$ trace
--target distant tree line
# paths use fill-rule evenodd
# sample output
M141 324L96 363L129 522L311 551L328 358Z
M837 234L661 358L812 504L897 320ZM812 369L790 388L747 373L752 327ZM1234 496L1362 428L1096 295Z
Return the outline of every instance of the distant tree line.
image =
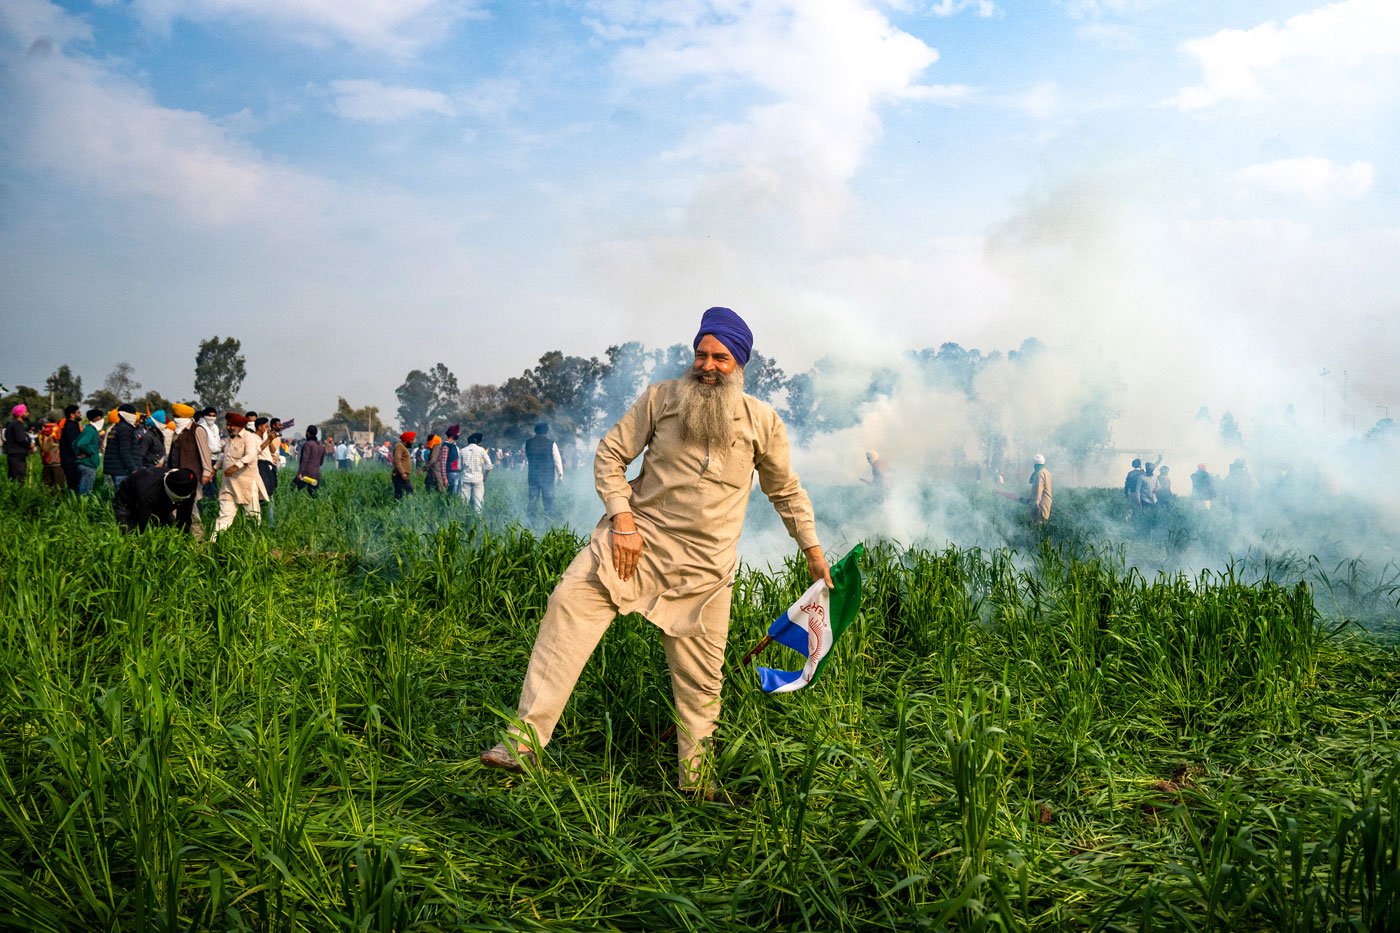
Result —
M123 360L117 363L98 388L84 395L83 381L68 364L60 365L47 379L42 388L20 385L0 398L0 405L6 413L15 405L22 403L28 407L32 418L58 418L67 406L76 404L85 409L109 410L130 402L142 413L170 409L174 399L155 389L146 390L136 378L133 365ZM195 363L195 402L225 411L238 408L237 395L246 374L245 361L238 339L215 337L200 342Z
M457 422L467 431L482 431L494 445L517 445L530 435L534 422L549 421L552 433L564 439L596 437L621 416L647 384L678 376L690 369L693 349L684 343L652 350L635 341L608 347L602 358L573 356L556 350L543 354L536 365L498 385L475 384L463 389L446 364L409 372L397 390L399 430L438 432ZM911 371L926 385L961 394L971 402L977 402L977 377L987 366L1004 361L1020 366L1046 350L1034 338L1006 354L967 349L954 342L907 353L904 366L859 373L832 356L818 360L809 370L789 375L775 359L754 352L745 369L746 392L776 407L798 441L857 425L869 404L894 394ZM1090 458L1110 446L1112 422L1118 415L1112 404L1116 383L1105 378L1067 423L1044 427L1054 432L1061 449L1070 456ZM984 459L995 468L1012 440L1003 433L997 410L981 409L979 431ZM367 430L368 414L378 415L377 409L354 410L342 399L342 415L357 414L357 430Z

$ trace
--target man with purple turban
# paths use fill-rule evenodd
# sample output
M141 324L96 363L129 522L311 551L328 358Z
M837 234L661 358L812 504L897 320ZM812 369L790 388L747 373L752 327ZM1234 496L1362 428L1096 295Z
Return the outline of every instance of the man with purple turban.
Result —
M503 742L480 756L484 765L519 772L549 740L589 656L616 617L637 612L661 630L676 703L681 789L713 796L705 755L719 717L722 669L738 543L754 475L806 558L812 579L830 581L830 573L817 537L811 503L791 467L786 429L771 406L743 393L743 368L752 351L752 333L740 317L725 307L705 311L694 342L695 360L687 376L650 386L600 442L594 464L595 484L606 513L552 592L531 655L514 724ZM640 473L629 484L626 468L641 455Z
M30 436L25 419L28 413L27 405L20 403L13 406L11 419L6 425L3 432L3 449L8 462L8 476L11 481L23 483L27 481L28 467L28 460L34 449L34 443Z

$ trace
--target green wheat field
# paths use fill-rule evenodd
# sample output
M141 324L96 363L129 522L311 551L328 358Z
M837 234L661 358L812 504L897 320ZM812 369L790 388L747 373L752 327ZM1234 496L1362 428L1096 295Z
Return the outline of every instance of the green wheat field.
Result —
M103 495L84 503L5 483L0 495L0 927L57 931L318 930L1400 930L1400 662L1394 637L1396 586L1307 571L1305 558L1186 576L1135 571L1113 551L1076 543L1075 512L1089 513L1094 491L1064 494L1049 534L1002 551L866 543L864 608L822 681L801 694L765 698L738 660L807 584L800 560L745 567L737 582L716 767L728 805L698 801L676 790L669 680L658 632L635 616L618 621L595 654L538 769L518 777L482 769L476 755L495 742L516 698L544 600L581 541L566 529L537 536L514 523L525 493L519 475L493 479L484 521L438 496L393 503L385 473L329 472L319 501L279 490L272 526L238 525L210 545L167 530L122 537ZM796 656L771 648L764 663L797 667Z

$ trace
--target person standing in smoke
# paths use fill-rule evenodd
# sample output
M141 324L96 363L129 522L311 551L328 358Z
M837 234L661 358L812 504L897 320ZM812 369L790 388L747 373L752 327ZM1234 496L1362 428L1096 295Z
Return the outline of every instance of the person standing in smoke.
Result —
M469 435L467 447L462 451L462 468L461 495L468 500L473 511L480 515L483 510L484 500L484 488L486 476L493 468L491 457L485 448L481 446L484 437L480 432Z
M1130 470L1125 478L1123 491L1133 509L1137 510L1141 508L1140 489L1139 480L1144 474L1141 458L1136 458L1132 461Z
M878 451L872 449L866 452L866 459L871 471L871 478L863 481L868 483L874 487L881 501L886 497L887 467L886 461L882 460Z
M554 517L554 497L555 483L564 476L562 460L557 444L548 436L548 423L540 422L534 426L534 436L526 442L525 453L528 466L528 516L532 527L538 528L539 506L542 505L545 521L552 525Z
M1215 486L1215 478L1208 471L1206 463L1199 463L1196 470L1190 477L1192 484L1192 498L1198 503L1198 507L1203 510L1210 510L1212 502L1216 495Z
M1231 463L1227 474L1222 483L1221 495L1222 503L1228 508L1236 511L1248 509L1252 505L1255 494L1260 486L1257 480L1249 471L1245 459L1241 457Z
M1038 526L1042 526L1049 521L1052 505L1052 485L1051 474L1046 465L1046 460L1043 454L1035 454L1033 470L1028 482L1030 489L1029 504L1031 521Z
M1157 489L1156 494L1159 507L1168 508L1173 504L1174 496L1168 466L1161 466L1157 472Z
M606 512L552 592L534 642L515 718L504 741L480 755L483 765L518 772L535 759L535 749L547 745L591 653L619 616L638 612L661 631L677 717L679 787L711 798L714 792L705 759L718 721L737 552L755 470L761 487L804 556L810 578L831 585L831 575L816 533L812 503L792 468L786 427L770 405L744 393L743 368L751 356L753 337L747 325L731 309L715 307L705 311L693 343L694 361L686 376L651 385L601 440L594 458L595 485ZM639 456L643 462L636 478L628 482L627 469Z

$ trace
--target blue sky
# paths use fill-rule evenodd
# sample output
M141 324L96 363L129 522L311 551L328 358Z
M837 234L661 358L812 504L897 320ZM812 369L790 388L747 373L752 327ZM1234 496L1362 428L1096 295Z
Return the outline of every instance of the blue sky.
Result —
M762 349L795 371L830 353L870 364L945 340L1005 351L1031 336L1117 365L1129 381L1125 427L1161 408L1317 406L1320 368L1347 369L1357 412L1400 402L1392 351L1400 302L1396 272L1400 5L1390 0L1188 2L1184 0L647 0L511 3L428 0L115 0L90 3L5 0L0 18L0 382L37 384L67 361L93 386L122 359L148 387L188 395L197 340L216 334L240 337L249 361L244 400L307 420L329 413L338 394L394 412L393 390L408 370L446 362L465 385L513 376L550 348L589 356L630 338L655 346L688 339L703 308L725 303L748 315Z

